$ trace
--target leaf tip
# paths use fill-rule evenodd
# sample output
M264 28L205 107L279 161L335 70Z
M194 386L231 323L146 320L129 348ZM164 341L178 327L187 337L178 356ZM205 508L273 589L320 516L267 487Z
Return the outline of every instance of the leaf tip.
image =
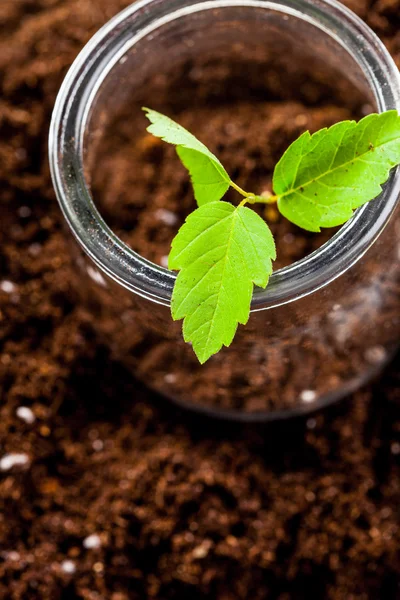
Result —
M153 110L151 109L147 107L143 106L141 109L145 114L148 119L150 120L150 118L149 114L155 111L151 111Z
M189 342L192 346L192 348L200 364L203 365L210 359L212 355L216 353L217 352L203 351L197 350L195 346L190 342Z

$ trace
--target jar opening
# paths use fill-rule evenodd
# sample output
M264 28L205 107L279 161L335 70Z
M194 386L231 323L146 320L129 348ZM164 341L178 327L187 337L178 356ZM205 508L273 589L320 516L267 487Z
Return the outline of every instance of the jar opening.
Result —
M115 236L100 216L91 197L84 171L84 146L88 143L85 134L90 128L95 106L107 83L119 82L120 100L130 91L129 75L113 79L129 57L133 57L135 68L130 71L135 83L145 85L149 70L158 57L170 62L206 41L205 28L216 30L216 43L225 35L227 47L235 45L247 16L251 23L270 32L279 32L282 45L286 35L293 40L293 50L303 47L305 38L309 40L309 55L318 57L318 52L327 51L339 69L343 57L348 57L349 78L372 99L378 111L400 108L399 76L394 63L381 43L365 24L347 9L335 2L316 2L312 0L297 2L234 1L228 0L193 4L187 0L149 0L134 4L105 26L82 51L70 71L59 94L53 117L50 138L50 157L53 180L64 214L80 244L99 267L123 286L144 297L163 304L169 303L175 278L174 274L139 256ZM255 289L251 310L260 310L295 300L324 286L340 275L359 259L380 234L390 217L400 189L400 178L397 170L386 185L380 198L358 210L353 218L323 246L303 259L274 273L266 290ZM107 114L107 103L96 113L98 118ZM95 127L89 144L96 144L96 132L100 129ZM319 35L309 35L312 30Z

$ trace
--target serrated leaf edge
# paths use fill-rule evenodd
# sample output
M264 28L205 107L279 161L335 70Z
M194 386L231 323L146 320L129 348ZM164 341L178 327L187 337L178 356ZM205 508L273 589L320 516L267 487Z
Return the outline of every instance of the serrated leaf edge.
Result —
M295 192L302 193L301 190L306 188L309 185L333 173L337 170L344 168L349 165L353 164L355 161L362 160L362 157L367 155L375 150L379 149L380 145L375 145L363 153L358 155L345 163L343 163L332 169L326 171L320 175L300 185L295 188L291 188L283 193L277 195L278 200L283 198ZM314 135L330 131L334 128L343 124L346 123L355 127L369 118L379 116L374 114L372 115L368 115L358 122L351 120L346 120L335 124L328 128L326 127L318 131L311 135L309 131L304 132L292 145L299 142L303 137L307 137L307 141L311 140ZM334 162L345 134L350 130L348 128L344 133L341 141L338 145L333 159L331 164ZM382 114L395 113L399 116L396 110L380 113ZM289 148L285 151L280 160L290 151L291 147L290 145ZM295 182L298 172L298 167L293 178ZM348 186L337 186L338 188L343 187L349 190ZM299 167L301 160L305 155L300 156ZM382 183L383 183L388 179L386 178ZM394 166L397 163L393 163Z

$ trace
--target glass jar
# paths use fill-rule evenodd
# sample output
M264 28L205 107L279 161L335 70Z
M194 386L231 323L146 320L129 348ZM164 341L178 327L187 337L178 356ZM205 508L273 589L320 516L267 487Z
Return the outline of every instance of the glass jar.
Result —
M59 203L77 244L70 244L80 271L80 293L92 312L99 333L105 337L113 352L147 385L180 404L215 416L251 421L284 418L319 408L343 397L373 376L390 358L399 341L399 170L394 171L379 198L361 208L325 245L303 259L274 273L266 290L254 289L250 322L240 327L233 343L200 367L190 346L182 341L181 324L172 322L169 306L176 275L136 254L114 234L101 217L91 192L91 173L102 165L96 160L108 123L134 99L145 102L148 79L185 59L207 53L264 61L285 59L287 65L312 72L316 69L331 81L345 81L353 92L379 112L400 107L400 86L398 70L381 42L357 16L334 0L147 0L134 3L104 26L85 47L72 66L59 93L52 120L49 145L52 176Z

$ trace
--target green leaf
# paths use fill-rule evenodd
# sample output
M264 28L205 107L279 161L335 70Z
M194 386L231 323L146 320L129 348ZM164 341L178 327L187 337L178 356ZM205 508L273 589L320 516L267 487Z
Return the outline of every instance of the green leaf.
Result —
M345 222L353 215L353 210L378 196L382 190L381 185L388 179L390 170L400 162L400 118L397 111L389 111L384 113L369 115L357 123L353 121L345 121L319 131L312 136L307 131L295 141L284 154L275 168L273 183L274 192L277 197L279 211L289 220L308 231L320 231L320 227L333 227Z
M266 223L252 210L243 206L235 207L228 203L219 201L203 205L188 216L172 243L172 248L169 258L169 268L179 270L172 297L172 315L175 320L184 319L183 332L185 341L191 342L199 361L203 363L212 355L220 350L222 345L230 346L239 323L244 324L248 321L253 288L253 284L265 288L272 270L271 260L276 258L275 247L272 235Z
M231 182L230 177L216 156L209 151L207 147L188 131L168 117L148 108L143 108L152 124L147 128L148 132L177 147L177 153L184 166L188 169L193 186L195 198L199 206L222 198L230 186Z

